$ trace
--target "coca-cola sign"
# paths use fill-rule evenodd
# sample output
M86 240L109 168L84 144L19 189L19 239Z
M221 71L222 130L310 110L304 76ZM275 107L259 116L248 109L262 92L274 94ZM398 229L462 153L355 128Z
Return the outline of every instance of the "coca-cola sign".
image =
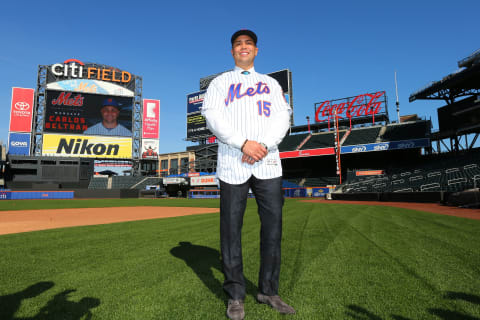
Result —
M386 98L385 91L382 91L374 93L368 93L357 95L357 96L333 100L328 100L315 104L315 122L322 122L335 118L335 113L339 119L346 118L350 119L354 118L370 116L375 117L375 115L387 112L386 111Z

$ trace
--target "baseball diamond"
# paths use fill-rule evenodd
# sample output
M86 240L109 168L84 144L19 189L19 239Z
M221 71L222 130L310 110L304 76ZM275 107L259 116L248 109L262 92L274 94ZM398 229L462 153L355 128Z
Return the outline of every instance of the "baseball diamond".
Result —
M7 1L2 7L2 40L0 98L4 116L0 118L0 246L0 320L131 320L184 319L372 320L457 319L480 320L480 49L474 47L480 1L425 2L309 2L307 7L291 1L277 5L266 2L115 2L107 0L70 8L58 3Z
M0 212L0 225L4 225L6 216L17 221L9 227L32 224L35 220L55 224L59 215L75 215L78 224L88 224L83 218L99 215L95 223L107 215L116 220L129 218L150 218L145 220L74 227L0 235L0 270L0 315L2 319L33 318L47 316L61 318L66 314L94 319L113 319L120 315L124 319L173 319L197 318L222 319L225 295L221 288L218 232L218 200L165 199L93 200L23 200L19 203L3 202L1 208L22 210ZM285 203L284 264L281 291L294 304L301 319L338 319L368 315L385 319L393 315L398 318L474 318L480 316L478 291L480 275L478 264L479 221L387 206L374 206L370 203L356 204L325 201L309 202L287 199ZM248 203L245 217L244 260L255 261L259 251L258 242L259 224L252 198ZM246 268L248 315L253 318L280 319L280 315L253 302L257 272L255 264ZM171 212L178 214L196 207L210 213L157 219L160 214ZM479 210L458 209L458 211L479 218ZM35 215L35 210L39 215L50 214L45 219ZM441 210L441 206L429 204L422 207L436 207ZM194 308L200 302L202 308Z

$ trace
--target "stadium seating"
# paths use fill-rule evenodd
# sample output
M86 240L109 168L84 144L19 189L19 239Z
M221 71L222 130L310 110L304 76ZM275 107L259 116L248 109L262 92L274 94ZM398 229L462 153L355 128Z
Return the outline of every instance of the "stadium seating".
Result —
M285 137L279 145L278 147L280 152L287 151L292 151L296 150L299 145L311 134L307 133L306 133L304 134L290 135Z
M134 185L139 182L146 177L138 176L140 177L134 176L113 176L112 179L112 184L111 188L114 189L129 189Z
M301 147L301 150L313 149L322 148L333 147L334 145L334 133L332 132L323 132L321 133L313 134L309 140Z
M334 185L338 183L338 178L336 177L315 177L311 178L306 178L303 183L303 187L324 187L328 185Z
M143 190L149 185L158 185L162 183L162 178L155 177L135 176L113 176L111 177L92 177L89 184L88 188L91 189L136 189ZM111 181L111 185L109 187L109 180Z
M143 177L143 180L142 180L135 184L130 187L131 188L142 190L143 190L147 187L145 186L154 185L161 185L162 181L162 178L154 177Z
M89 189L107 189L108 181L108 177L99 177L93 176L90 180L90 182L88 188Z
M410 139L425 138L430 131L430 121L417 121L415 122L411 122L395 124L391 124L387 125L384 134L380 137L382 141L398 141Z
M467 189L480 187L480 150L475 151L469 151L465 153L433 155L425 159L423 163L418 163L409 167L397 168L389 168L384 176L377 176L357 177L353 174L349 173L347 176L347 181L342 186L341 191L350 193L361 192L415 192L438 191L459 192Z
M343 144L345 146L366 144L375 143L382 127L380 126L376 126L374 127L373 127L353 129L350 134L346 139Z

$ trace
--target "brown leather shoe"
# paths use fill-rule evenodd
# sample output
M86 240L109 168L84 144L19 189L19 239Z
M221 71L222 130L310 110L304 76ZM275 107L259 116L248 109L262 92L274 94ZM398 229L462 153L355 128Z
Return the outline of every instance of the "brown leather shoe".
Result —
M284 302L278 295L272 296L268 296L258 292L257 297L257 301L268 305L275 309L282 314L295 314L296 312L294 308Z
M229 299L228 302L227 312L226 313L228 318L234 320L243 320L245 315L244 310L244 304L242 300L239 300Z

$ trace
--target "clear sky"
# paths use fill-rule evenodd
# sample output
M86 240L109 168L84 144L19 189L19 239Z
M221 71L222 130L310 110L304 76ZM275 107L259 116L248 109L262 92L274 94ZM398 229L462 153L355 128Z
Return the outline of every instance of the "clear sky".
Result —
M99 1L4 1L0 13L0 105L3 115L0 119L0 139L6 144L8 133L11 87L36 88L37 66L62 62L70 58L113 66L143 77L143 98L161 99L160 126L160 153L183 151L189 143L184 140L186 136L186 94L199 90L199 78L233 68L233 61L230 54L230 37L236 30L246 28L254 30L258 36L259 53L255 67L258 72L267 73L287 68L292 71L295 125L306 124L306 116L314 117L314 102L385 90L387 94L390 118L396 121L394 70L397 74L401 114L417 114L433 121L434 129L438 129L436 108L445 104L441 101L422 101L408 102L409 95L431 81L440 79L457 69L457 61L469 55L480 47L478 16L480 9L480 0L434 1L427 0L383 1L146 1Z

